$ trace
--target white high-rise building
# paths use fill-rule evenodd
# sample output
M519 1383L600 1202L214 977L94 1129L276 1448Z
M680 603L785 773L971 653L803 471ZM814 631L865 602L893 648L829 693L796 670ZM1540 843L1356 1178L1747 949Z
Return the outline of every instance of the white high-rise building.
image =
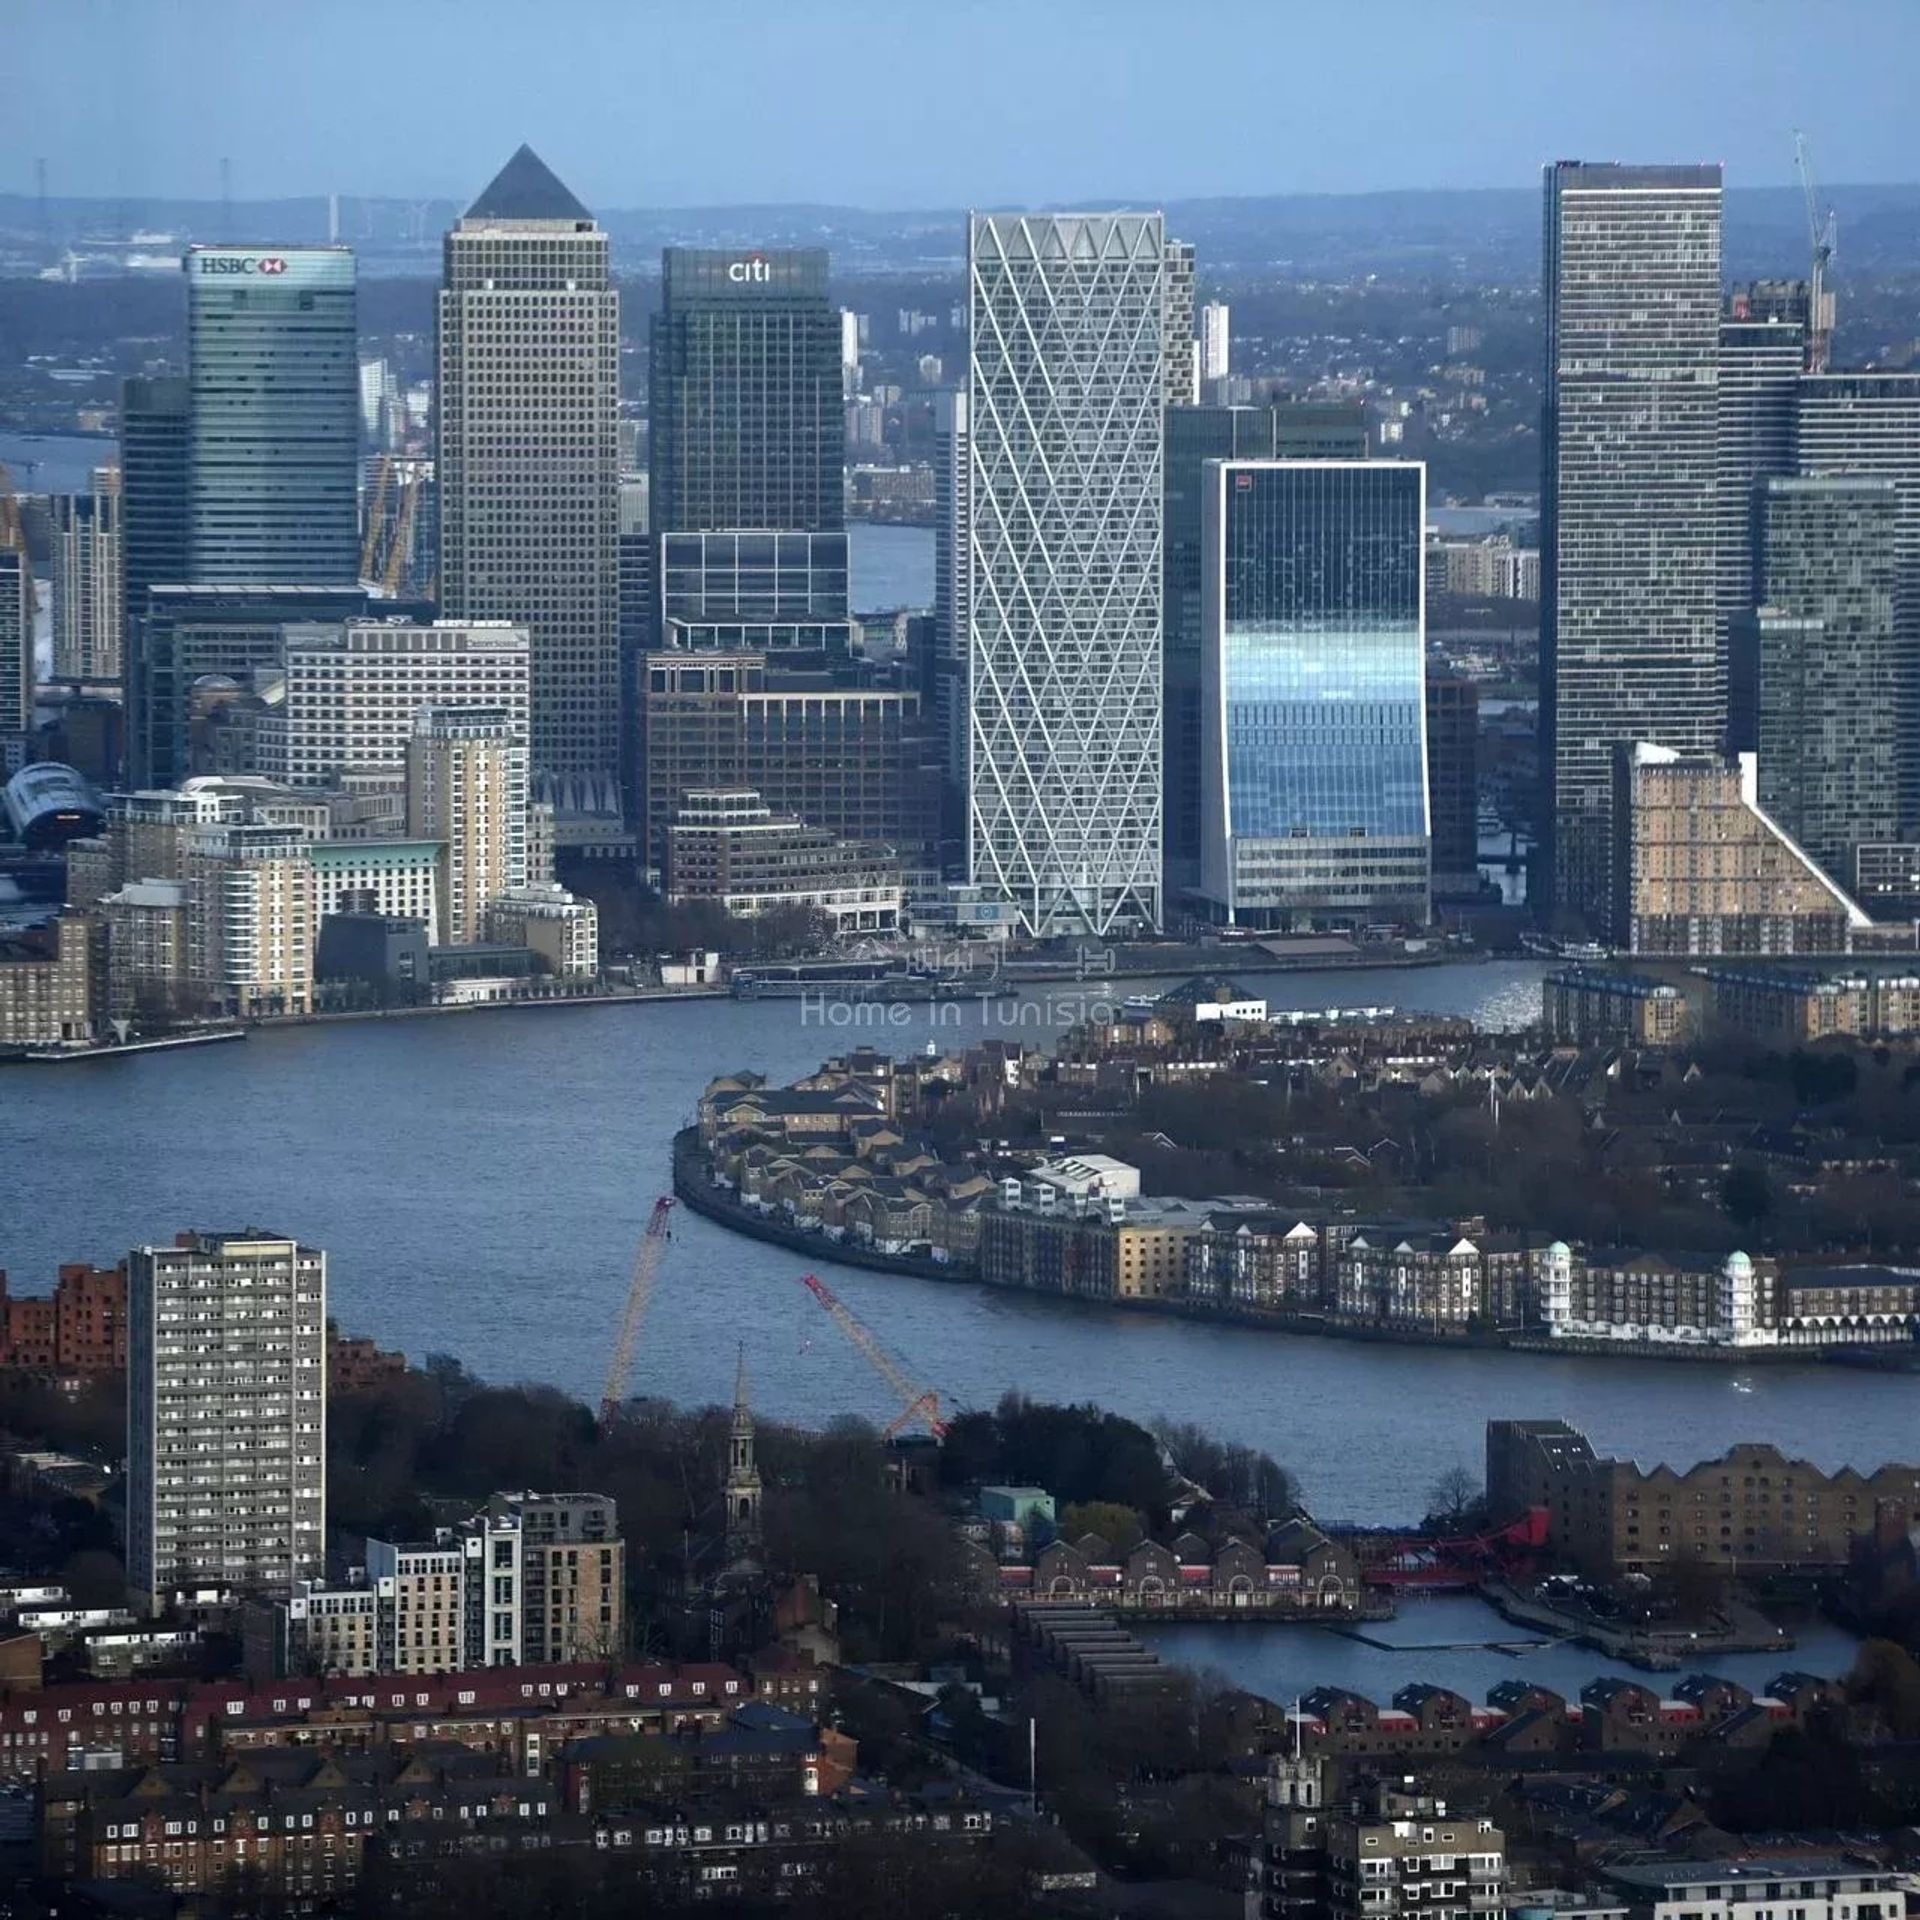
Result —
M859 314L843 308L840 312L840 331L843 396L850 397L858 390L861 359L861 322Z
M286 629L285 754L276 772L295 788L331 787L343 772L404 766L416 717L423 709L469 707L503 711L514 737L519 809L526 810L531 691L530 641L527 627L503 621L439 621L428 623L364 621L291 626Z
M1156 927L1160 918L1162 644L1161 623L1162 479L1169 257L1161 214L974 215L969 232L970 344L967 529L967 879L1015 903L1028 932L1038 936Z
M1230 373L1230 309L1224 302L1208 302L1200 311L1200 370L1203 383L1226 379Z
M440 542L439 596L448 615L465 620L504 618L524 622L531 635L532 764L540 773L608 777L619 768L621 713L618 631L618 486L619 296L610 281L608 237L585 208L524 145L447 234L438 321L436 477Z
M129 1256L129 1303L127 1563L129 1585L156 1609L178 1588L216 1585L248 1593L284 1593L323 1570L325 1541L326 1369L326 1257L284 1236L251 1228L233 1232L181 1234L175 1245L136 1247Z
M121 488L119 467L108 465L95 470L90 494L55 496L52 502L53 618L53 663L55 678L88 681L118 680L122 671Z

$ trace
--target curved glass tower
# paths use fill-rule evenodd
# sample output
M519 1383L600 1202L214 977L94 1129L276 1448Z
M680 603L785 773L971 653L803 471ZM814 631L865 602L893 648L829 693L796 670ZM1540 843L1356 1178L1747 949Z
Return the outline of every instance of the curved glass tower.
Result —
M1212 461L1205 468L1203 894L1217 919L1270 930L1387 922L1421 924L1428 918L1430 853L1426 767L1423 544L1425 468L1404 462Z

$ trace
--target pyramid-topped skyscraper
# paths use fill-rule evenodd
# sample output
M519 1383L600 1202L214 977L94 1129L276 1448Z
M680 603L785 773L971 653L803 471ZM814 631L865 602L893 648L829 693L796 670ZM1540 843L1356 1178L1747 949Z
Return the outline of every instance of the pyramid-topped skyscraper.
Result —
M529 147L522 145L447 234L438 315L436 414L442 610L451 619L503 619L526 625L531 639L531 755L534 772L560 778L563 791L590 812L598 795L611 799L619 756L617 581L618 491L618 296L611 286L608 239L591 214Z

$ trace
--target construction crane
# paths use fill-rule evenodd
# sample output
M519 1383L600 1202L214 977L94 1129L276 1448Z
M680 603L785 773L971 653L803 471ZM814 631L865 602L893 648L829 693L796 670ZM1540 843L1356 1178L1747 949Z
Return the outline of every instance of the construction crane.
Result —
M609 1365L600 1403L600 1422L603 1429L612 1423L624 1399L640 1334L670 1232L670 1215L675 1202L670 1195L657 1199L635 1258L629 1291Z
M381 453L374 456L369 497L365 509L362 545L360 554L359 577L364 582L374 582L386 510L388 490L393 476L393 462L390 455Z
M421 482L417 476L401 481L402 489L395 517L391 543L381 581L384 591L390 596L398 595L403 584L414 537L416 515Z
M1826 372L1830 363L1835 314L1834 297L1827 283L1837 241L1837 219L1831 204L1821 216L1807 138L1801 130L1794 131L1795 162L1805 199L1811 250L1811 274L1809 292L1809 319L1806 352L1806 370L1816 373Z
M802 1282L845 1335L881 1376L901 1404L901 1410L883 1431L883 1438L891 1439L905 1427L920 1421L936 1439L944 1436L947 1427L937 1389L917 1387L900 1364L843 1302L815 1274L802 1275Z

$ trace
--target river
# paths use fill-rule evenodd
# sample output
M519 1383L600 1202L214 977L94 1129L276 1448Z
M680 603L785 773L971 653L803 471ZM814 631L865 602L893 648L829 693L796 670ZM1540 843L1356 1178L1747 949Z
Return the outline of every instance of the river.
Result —
M821 1028L797 1002L705 1002L549 1008L272 1030L235 1045L64 1066L0 1068L0 1257L18 1292L46 1291L61 1260L110 1261L183 1228L266 1225L328 1249L332 1306L343 1325L419 1356L446 1350L490 1378L546 1381L597 1398L638 1232L669 1179L669 1143L712 1074L752 1066L783 1082L863 1036ZM1126 1414L1195 1418L1286 1463L1324 1520L1409 1518L1442 1468L1479 1465L1488 1417L1564 1416L1605 1449L1688 1464L1741 1438L1769 1438L1826 1466L1915 1457L1913 1379L1809 1366L1726 1367L1361 1344L1218 1328L818 1263L820 1272L907 1366L963 1403L985 1404L1014 1387L1043 1397L1098 1400ZM803 1258L735 1235L681 1212L639 1353L635 1389L693 1403L724 1400L744 1340L758 1404L774 1416L818 1422L843 1409L890 1417L882 1384L798 1285ZM1540 964L1486 961L1396 972L1244 973L1282 1007L1377 1004L1465 1013L1496 1027L1536 1015ZM918 1049L936 1029L943 1046L990 1034L1042 1042L1081 1009L1083 989L1013 1003L910 1009L912 1023L879 1037L896 1052Z

